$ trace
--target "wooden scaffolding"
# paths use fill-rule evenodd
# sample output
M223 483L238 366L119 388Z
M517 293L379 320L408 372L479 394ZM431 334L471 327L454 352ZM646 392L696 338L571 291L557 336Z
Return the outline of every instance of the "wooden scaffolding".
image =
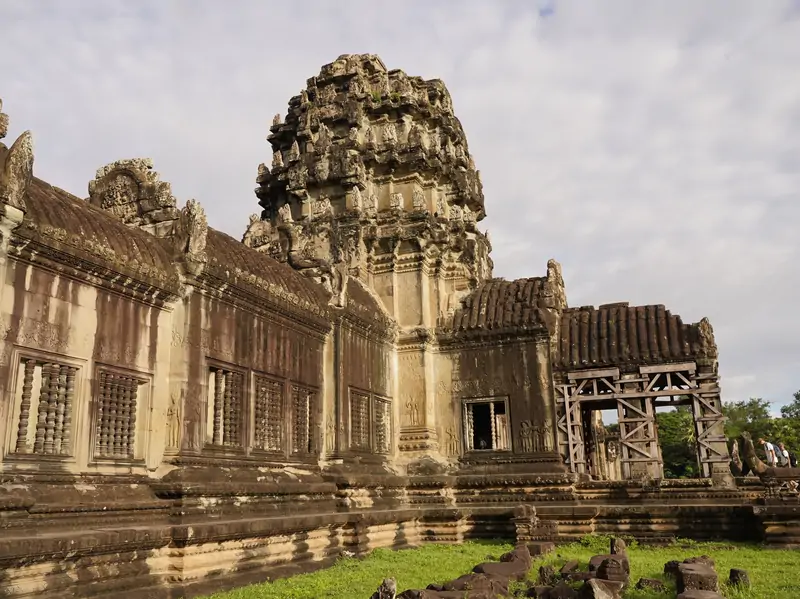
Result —
M658 436L655 413L657 407L691 405L694 418L697 455L702 477L711 477L715 464L728 463L729 457L723 430L724 418L721 408L720 393L716 373L698 373L695 362L640 366L637 373L621 374L618 368L571 371L557 387L557 424L560 448L571 471L577 473L588 473L585 447L583 414L588 411L616 409L618 415L621 470L624 479L637 479L648 476L661 479L663 467L658 444Z

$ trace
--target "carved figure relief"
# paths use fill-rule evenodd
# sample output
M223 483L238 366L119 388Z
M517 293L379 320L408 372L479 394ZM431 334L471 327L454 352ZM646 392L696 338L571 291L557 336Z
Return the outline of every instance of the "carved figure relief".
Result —
M437 212L438 216L443 217L447 217L446 203L443 194L437 192L436 200Z
M618 445L616 441L608 441L606 445L606 451L608 460L613 462L617 459L618 455L618 449L619 451Z
M355 186L352 191L352 208L355 210L361 210L363 202L362 194L358 186Z
M412 197L413 207L416 210L426 210L426 202L425 198L424 193L421 188L415 186Z
M453 427L449 427L446 431L445 450L447 455L452 456L456 456L460 455L460 444L458 436L455 431Z
M533 441L534 433L535 432L530 420L523 420L520 424L520 430L519 434L520 438L520 446L523 453L530 453L534 451Z
M326 124L321 122L319 129L315 145L317 152L324 154L328 152L332 143L330 131Z
M180 394L176 391L171 394L169 407L167 411L167 448L180 448L181 417L182 403Z
M286 203L278 209L278 219L280 223L288 224L293 222L290 204Z
M312 213L314 217L321 217L331 215L333 211L332 205L329 198L325 196L321 196L318 200L312 203Z
M390 200L389 205L391 209L403 209L403 197L402 193L396 192L390 195Z
M383 131L383 143L387 146L391 147L397 144L398 138L395 123L389 123L384 126Z
M278 113L276 114L275 114L272 121L272 125L274 126L278 126L282 124L282 119L281 115Z
M420 426L420 418L419 407L417 401L413 398L409 398L406 402L405 406L407 412L406 414L409 425L414 426Z
M284 167L284 164L282 154L280 150L273 151L272 166L273 169L282 168Z
M288 154L288 158L289 162L293 162L300 159L300 151L299 146L297 140L294 140L291 146Z

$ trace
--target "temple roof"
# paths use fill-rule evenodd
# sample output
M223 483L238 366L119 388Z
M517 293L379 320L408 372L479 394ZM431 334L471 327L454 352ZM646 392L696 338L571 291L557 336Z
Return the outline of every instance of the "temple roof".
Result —
M14 235L33 239L56 250L74 254L91 263L161 288L176 288L179 284L176 270L168 248L146 232L128 227L108 213L65 191L34 177L27 191L25 219Z
M547 324L541 310L548 277L535 277L509 281L498 279L490 279L461 300L461 305L453 314L452 329L455 333L476 330L533 329L544 330Z
M695 324L684 324L680 316L673 314L662 305L653 305L632 307L625 303L603 305L598 308L591 306L567 309L562 312L559 344L558 351L554 353L554 367L565 370L582 368L632 365L636 366L701 359L716 359L717 351L712 328L706 318Z
M266 254L252 249L230 236L209 227L207 246L208 261L206 272L229 284L249 286L271 294L292 304L310 309L321 316L327 309L329 295L323 287L299 273L287 264L279 262Z

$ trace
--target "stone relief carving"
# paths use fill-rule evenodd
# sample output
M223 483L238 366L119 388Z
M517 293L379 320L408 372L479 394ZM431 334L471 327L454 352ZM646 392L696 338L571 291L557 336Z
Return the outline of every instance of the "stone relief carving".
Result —
M520 430L519 434L520 438L520 446L523 453L530 453L534 451L534 435L535 431L530 420L523 420L520 424Z
M170 396L170 404L167 411L167 448L180 448L181 436L181 432L182 392L178 391L173 391Z
M393 146L398 143L398 139L396 127L394 123L389 123L384 126L383 131L383 143L388 146Z
M391 209L403 209L403 197L402 193L396 192L390 195L390 201L389 205Z
M17 139L8 150L0 166L0 202L24 211L26 207L24 198L32 178L34 157L32 136L30 131L25 131Z
M413 208L416 210L423 210L427 208L424 193L421 188L415 186L412 197Z
M446 455L452 456L456 456L460 455L460 441L458 435L453 427L449 427L446 431L446 435L445 446Z
M279 169L284 167L283 157L280 150L273 151L272 164L272 169Z
M278 209L278 219L280 223L288 224L293 222L293 219L290 206L287 202Z

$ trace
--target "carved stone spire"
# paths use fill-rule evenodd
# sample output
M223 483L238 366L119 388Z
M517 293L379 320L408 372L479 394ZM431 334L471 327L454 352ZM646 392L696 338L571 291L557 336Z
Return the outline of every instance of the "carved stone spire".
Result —
M483 195L460 121L454 116L449 94L442 81L410 77L400 70L389 71L377 55L346 55L323 67L317 76L308 79L307 88L289 102L288 113L280 127L273 127L269 139L274 155L272 174L261 182L256 194L271 225L270 234L249 236L255 247L291 264L295 269L317 273L319 260L333 267L346 262L347 272L384 289L389 287L379 278L392 269L394 261L402 259L405 268L430 268L422 262L444 256L449 288L469 288L491 274L488 243L475 224L485 216ZM463 220L455 228L446 219L447 206L461 206L453 211ZM364 250L356 253L343 250L352 239L358 239Z

